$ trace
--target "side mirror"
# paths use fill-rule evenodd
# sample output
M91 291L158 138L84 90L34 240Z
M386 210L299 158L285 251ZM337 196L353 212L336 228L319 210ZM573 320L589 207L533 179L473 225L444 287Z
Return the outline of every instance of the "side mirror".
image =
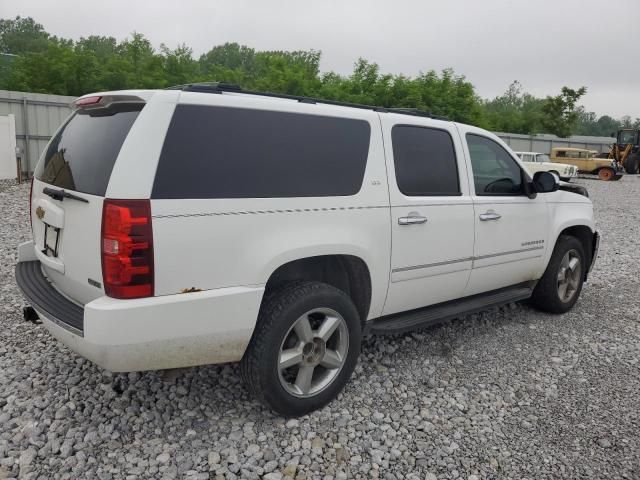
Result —
M555 174L550 172L544 171L539 171L534 174L533 179L533 186L535 191L539 193L546 193L553 192L558 190L560 185L559 183L560 181L559 177Z

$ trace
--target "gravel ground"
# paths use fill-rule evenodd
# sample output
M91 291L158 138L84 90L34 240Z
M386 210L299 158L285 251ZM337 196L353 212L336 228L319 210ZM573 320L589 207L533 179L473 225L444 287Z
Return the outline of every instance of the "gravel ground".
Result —
M296 420L279 419L250 398L240 383L237 366L212 366L190 369L168 383L156 372L112 375L79 357L51 338L44 329L21 321L23 301L14 283L15 246L28 238L27 187L0 183L0 321L3 328L0 343L0 478L85 478L302 479L360 478L409 479L461 478L467 480L513 478L640 478L640 410L638 400L640 388L640 254L640 209L627 206L640 203L640 178L627 177L618 182L578 181L588 187L595 204L598 226L603 235L599 261L574 310L562 316L544 315L524 305L514 305L416 333L393 337L366 339L357 371L343 394L325 409Z

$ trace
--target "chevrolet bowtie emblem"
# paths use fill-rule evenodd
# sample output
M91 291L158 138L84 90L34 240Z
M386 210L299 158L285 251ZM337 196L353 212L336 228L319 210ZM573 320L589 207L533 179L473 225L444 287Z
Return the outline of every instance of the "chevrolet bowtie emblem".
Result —
M36 216L41 220L44 218L45 214L45 210L41 207L39 205L36 210Z

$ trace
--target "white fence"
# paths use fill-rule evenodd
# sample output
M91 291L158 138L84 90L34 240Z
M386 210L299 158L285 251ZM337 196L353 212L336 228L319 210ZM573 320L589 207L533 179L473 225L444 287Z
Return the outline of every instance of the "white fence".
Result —
M15 133L18 155L21 159L22 168L23 172L32 172L39 157L52 135L64 120L71 112L70 104L76 97L0 90L0 116L13 115L15 119Z
M569 147L596 150L599 152L609 152L611 145L615 142L615 138L611 137L579 136L573 136L566 138L561 138L554 135L544 134L530 135L494 132L515 151L526 151L550 154L552 148L561 147Z
M0 116L0 180L9 179L17 178L16 156L15 119L13 115Z

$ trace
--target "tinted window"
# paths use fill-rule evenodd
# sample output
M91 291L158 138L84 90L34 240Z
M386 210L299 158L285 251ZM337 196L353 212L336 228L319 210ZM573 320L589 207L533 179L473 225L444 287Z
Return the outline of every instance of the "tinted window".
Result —
M141 109L141 105L122 104L105 109L89 111L78 110L67 122L49 144L43 159L36 168L34 174L37 179L60 188L101 196L105 194L113 167L122 145Z
M517 163L505 149L493 140L479 135L467 134L466 136L470 154L474 178L476 195L516 195L524 193L524 186L522 182L522 173Z
M154 198L241 198L335 196L354 195L360 190L363 180L370 140L370 128L367 122L359 120L258 110L188 105L179 105L174 114L163 146L152 194Z
M443 130L411 126L394 126L392 130L392 140L396 177L399 190L404 194L410 196L449 195L456 195L460 194L457 166L453 143L450 134Z

